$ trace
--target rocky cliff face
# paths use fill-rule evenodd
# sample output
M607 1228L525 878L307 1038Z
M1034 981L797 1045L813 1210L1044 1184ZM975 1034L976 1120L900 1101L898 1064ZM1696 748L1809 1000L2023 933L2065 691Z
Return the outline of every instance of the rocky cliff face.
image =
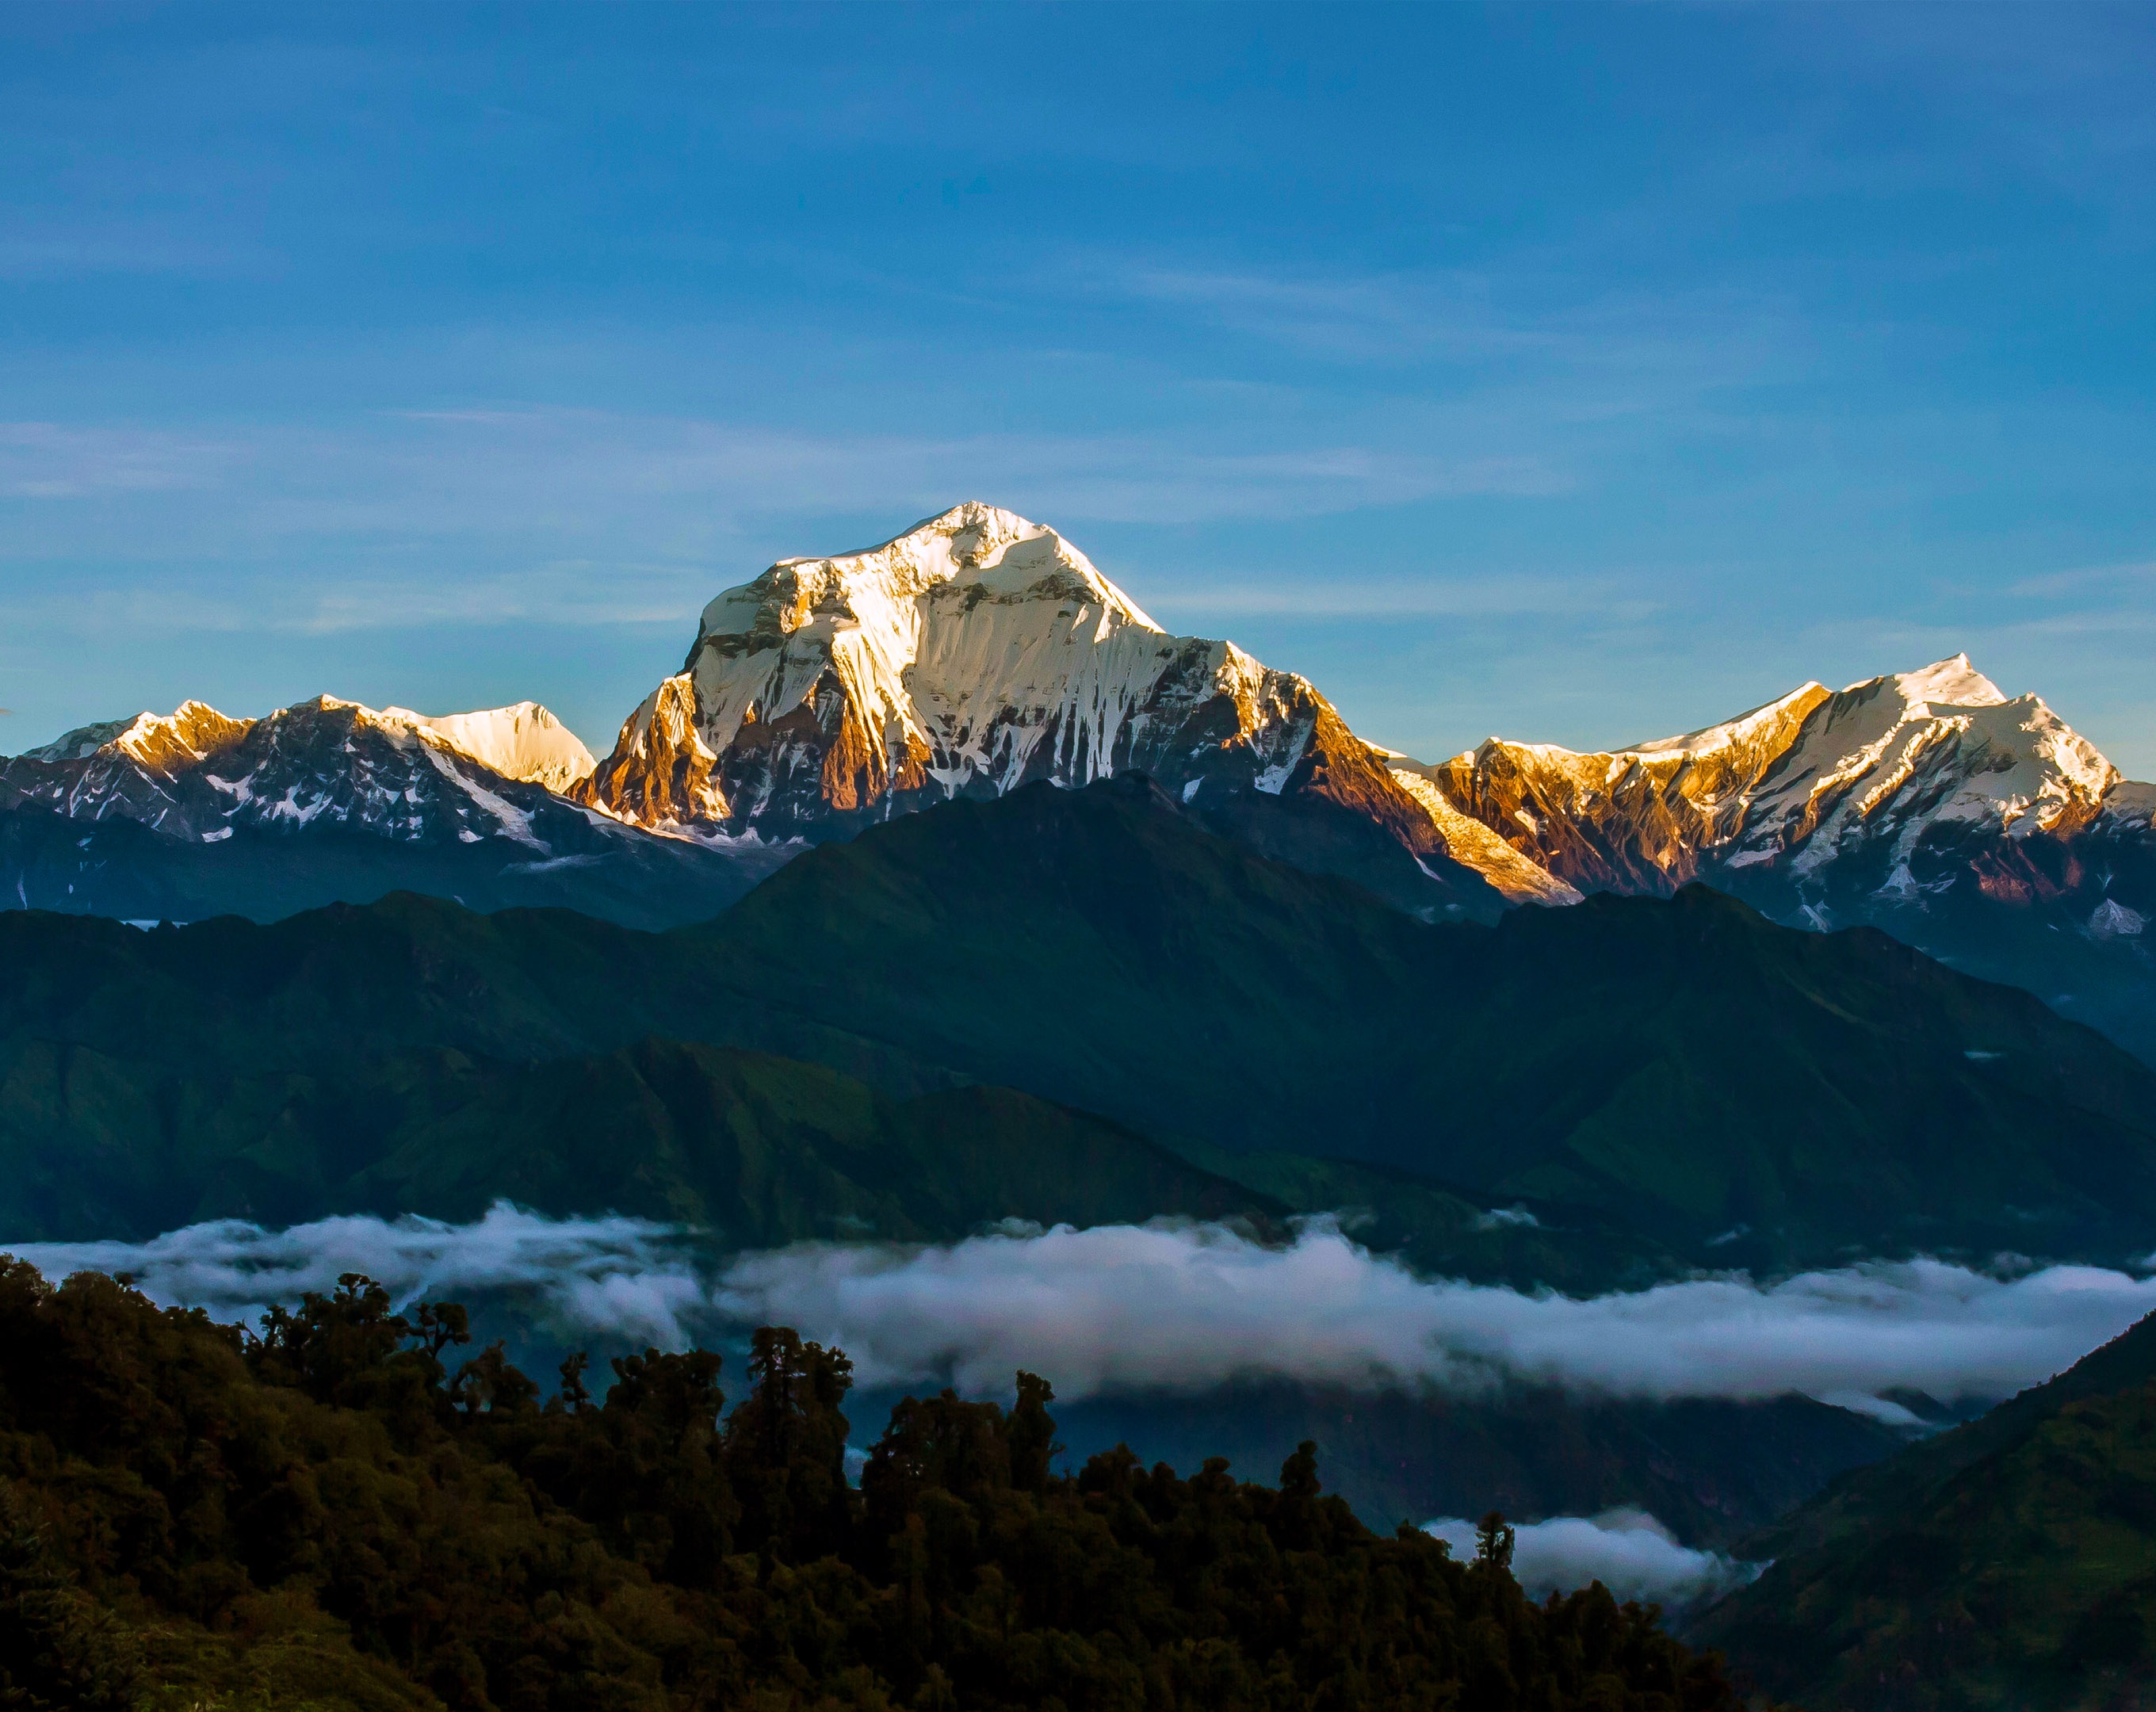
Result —
M1228 642L1168 635L1055 531L988 505L964 504L879 546L832 558L786 560L709 603L682 671L657 687L625 724L614 750L578 790L578 799L635 824L821 838L950 797L996 796L1038 779L1074 787L1120 772L1147 773L1202 818L1284 859L1350 874L1401 902L1488 913L1500 900L1477 874L1455 860L1434 818L1306 680L1266 668Z
M1807 718L1828 696L1815 683L1745 715L1702 731L1614 752L1578 754L1552 746L1489 740L1471 753L1424 771L1456 810L1474 818L1535 865L1580 889L1666 893L1698 875L1702 858L1726 843L1744 826L1753 790L1790 751Z

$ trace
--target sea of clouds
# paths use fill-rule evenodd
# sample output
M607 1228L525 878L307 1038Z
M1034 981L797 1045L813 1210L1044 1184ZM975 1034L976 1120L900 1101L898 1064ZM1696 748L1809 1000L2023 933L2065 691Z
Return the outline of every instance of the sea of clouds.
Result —
M2085 1265L1996 1274L1931 1260L1858 1264L1761 1284L1738 1274L1586 1298L1424 1279L1358 1244L1329 1221L1308 1221L1289 1244L1267 1247L1222 1226L1168 1222L1076 1230L1015 1227L949 1245L813 1243L713 1259L681 1228L618 1217L551 1219L501 1202L472 1224L345 1216L274 1232L232 1220L193 1226L140 1243L13 1244L13 1251L54 1279L84 1268L129 1274L151 1299L242 1319L361 1270L404 1301L516 1293L567 1336L680 1347L776 1322L849 1351L862 1383L879 1388L948 1383L972 1394L1001 1394L1018 1366L1044 1373L1065 1398L1152 1391L1201 1392L1237 1378L1271 1377L1332 1384L1477 1389L1514 1379L1624 1397L1748 1399L1799 1392L1903 1422L1908 1415L1879 1393L1907 1387L1945 1401L2001 1397L2057 1371L2156 1308L2156 1280Z

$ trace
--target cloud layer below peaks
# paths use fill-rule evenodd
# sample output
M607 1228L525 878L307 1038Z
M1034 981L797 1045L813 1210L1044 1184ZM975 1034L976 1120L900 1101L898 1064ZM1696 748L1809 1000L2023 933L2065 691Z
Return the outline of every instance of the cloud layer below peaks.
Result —
M2096 1267L2053 1266L2010 1278L1928 1259L1867 1263L1761 1284L1736 1274L1584 1299L1422 1278L1316 1219L1284 1246L1264 1246L1223 1227L1187 1223L1009 1229L942 1246L819 1243L714 1259L679 1228L619 1217L552 1219L500 1202L471 1224L345 1216L274 1232L234 1220L192 1226L141 1243L13 1244L13 1252L54 1279L84 1268L129 1274L152 1299L245 1318L357 1270L382 1281L400 1301L516 1293L568 1336L680 1347L773 1322L848 1351L865 1385L953 1385L970 1393L1000 1394L1018 1366L1045 1374L1065 1398L1161 1391L1199 1392L1238 1379L1266 1377L1348 1387L1479 1390L1510 1381L1618 1397L1759 1398L1797 1392L1907 1422L1884 1392L1914 1389L1943 1400L1999 1398L2058 1371L2156 1308L2156 1281Z

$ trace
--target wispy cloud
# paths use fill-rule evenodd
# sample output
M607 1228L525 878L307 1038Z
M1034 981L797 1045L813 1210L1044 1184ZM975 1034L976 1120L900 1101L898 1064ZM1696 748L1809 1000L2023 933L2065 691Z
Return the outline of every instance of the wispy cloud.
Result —
M1532 409L1549 428L1651 409L1695 407L1712 389L1794 376L1807 341L1792 305L1768 295L1729 288L1685 287L1659 293L1611 290L1580 277L1574 265L1517 266L1505 274L1433 269L1353 273L1197 268L1137 259L1077 256L1063 269L1062 288L1184 314L1224 331L1331 361L1358 365L1436 365L1454 372L1453 387Z
M746 546L773 519L824 510L841 495L849 510L903 523L969 497L1015 505L1049 521L1191 523L1309 517L1445 495L1532 496L1563 488L1564 473L1536 457L1391 451L1344 443L1291 450L1194 443L1171 432L1092 436L1048 433L966 435L778 433L724 421L536 407L381 413L333 429L247 430L221 438L21 423L0 427L0 495L25 501L105 495L118 503L59 520L29 508L0 515L0 560L41 565L54 556L137 567L59 587L43 577L12 603L18 621L43 613L55 624L153 621L172 628L323 633L420 623L679 622L721 587L756 574Z
M2076 568L2026 577L2010 584L2005 592L2023 598L2043 599L2065 596L2141 597L2156 588L2156 560Z
M1148 583L1144 597L1152 609L1206 618L1289 617L1317 618L1562 617L1568 620L1636 622L1653 616L1666 602L1642 594L1636 583L1616 577L1495 574L1476 577L1436 573L1417 580L1329 577L1289 582L1228 584Z
M0 422L0 496L23 499L71 499L128 493L164 493L210 487L239 455L239 449L228 443L183 434L126 428L65 427L50 422Z
M1510 1377L1625 1397L1757 1398L1795 1392L1894 1415L1876 1393L1907 1386L1943 1397L2002 1396L2054 1372L2156 1307L2156 1282L2087 1268L2056 1268L2010 1281L1933 1261L1868 1264L1759 1285L1742 1276L1709 1278L1585 1300L1419 1279L1318 1222L1285 1248L1265 1248L1220 1228L1108 1227L911 1251L815 1246L743 1258L727 1271L715 1299L732 1318L786 1320L843 1343L866 1373L895 1385L948 1378L977 1392L1004 1381L1014 1366L1034 1366L1075 1394L1152 1388L1202 1390L1250 1374L1281 1374L1327 1383L1476 1387Z
M496 482L503 490L642 496L700 495L733 515L811 506L839 492L855 508L905 513L906 505L1024 493L1045 511L1098 520L1191 522L1230 517L1310 516L1446 494L1534 495L1563 487L1563 475L1533 458L1387 450L1339 443L1278 449L1200 443L1170 433L1091 435L1047 433L953 435L801 434L716 420L536 408L413 414L406 419L431 428L425 464L459 482ZM438 461L444 456L480 460L480 469Z
M1702 1604L1756 1579L1766 1566L1733 1560L1728 1554L1686 1548L1654 1516L1634 1508L1619 1508L1593 1517L1563 1516L1516 1525L1513 1571L1531 1597L1572 1592L1599 1581L1620 1600L1654 1601L1673 1611ZM1477 1525L1467 1519L1447 1518L1426 1523L1424 1530L1448 1543L1456 1558L1471 1559L1477 1549Z

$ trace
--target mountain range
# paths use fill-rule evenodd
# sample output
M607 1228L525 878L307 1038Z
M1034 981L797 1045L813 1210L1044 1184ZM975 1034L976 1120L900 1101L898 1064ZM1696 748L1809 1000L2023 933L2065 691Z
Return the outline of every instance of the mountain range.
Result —
M1589 754L1494 738L1451 761L1430 764L1363 741L1308 680L1265 667L1229 642L1169 635L1055 531L968 502L867 551L783 561L707 605L682 669L652 690L600 760L536 705L435 718L321 698L250 721L200 705L85 728L0 765L0 894L18 905L173 920L232 911L267 920L315 905L415 889L485 908L557 903L644 928L708 919L799 851L933 803L1142 772L1201 826L1307 871L1337 875L1424 918L1492 921L1512 905L1568 905L1594 892L1663 896L1696 881L1745 899L1775 921L1814 929L1870 924L1969 971L2023 987L2156 1062L2156 966L2145 927L2156 910L2156 787L2130 782L2035 696L2008 698L1962 656L1832 691L1815 682L1703 730Z
M234 719L192 700L172 714L91 725L0 764L0 885L13 907L92 912L130 920L194 920L226 913L269 920L333 901L367 901L395 889L418 889L485 909L558 902L635 925L662 925L716 915L793 853L757 839L652 835L577 803L562 793L590 771L590 754L547 710L533 704L434 719L321 696L257 720Z
M0 913L0 1227L24 1236L135 1235L219 1215L291 1222L341 1209L470 1217L507 1186L545 1210L686 1216L745 1243L824 1233L841 1212L890 1235L958 1235L978 1219L1101 1217L1083 1172L1007 1206L960 1159L1055 1146L1154 1185L1154 1212L1387 1207L1399 1242L1445 1269L1503 1276L1553 1257L1450 1242L1491 1209L1523 1202L1541 1223L1516 1240L1573 1253L1557 1277L1593 1288L1688 1265L1784 1267L1915 1249L2114 1258L2142 1253L2156 1217L2156 1072L2020 992L1964 977L1875 932L1802 933L1707 889L1511 913L1496 925L1421 922L1342 879L1308 874L1210 832L1148 781L1122 775L1074 792L1044 783L902 818L799 856L713 922L649 935L558 910L482 914L410 895L257 925L229 918L152 930L44 912ZM947 1217L876 1212L875 1170L920 1171L921 1098L967 1088L976 1135L927 1177L952 1180ZM776 1055L778 1067L643 1044L652 1040Z

